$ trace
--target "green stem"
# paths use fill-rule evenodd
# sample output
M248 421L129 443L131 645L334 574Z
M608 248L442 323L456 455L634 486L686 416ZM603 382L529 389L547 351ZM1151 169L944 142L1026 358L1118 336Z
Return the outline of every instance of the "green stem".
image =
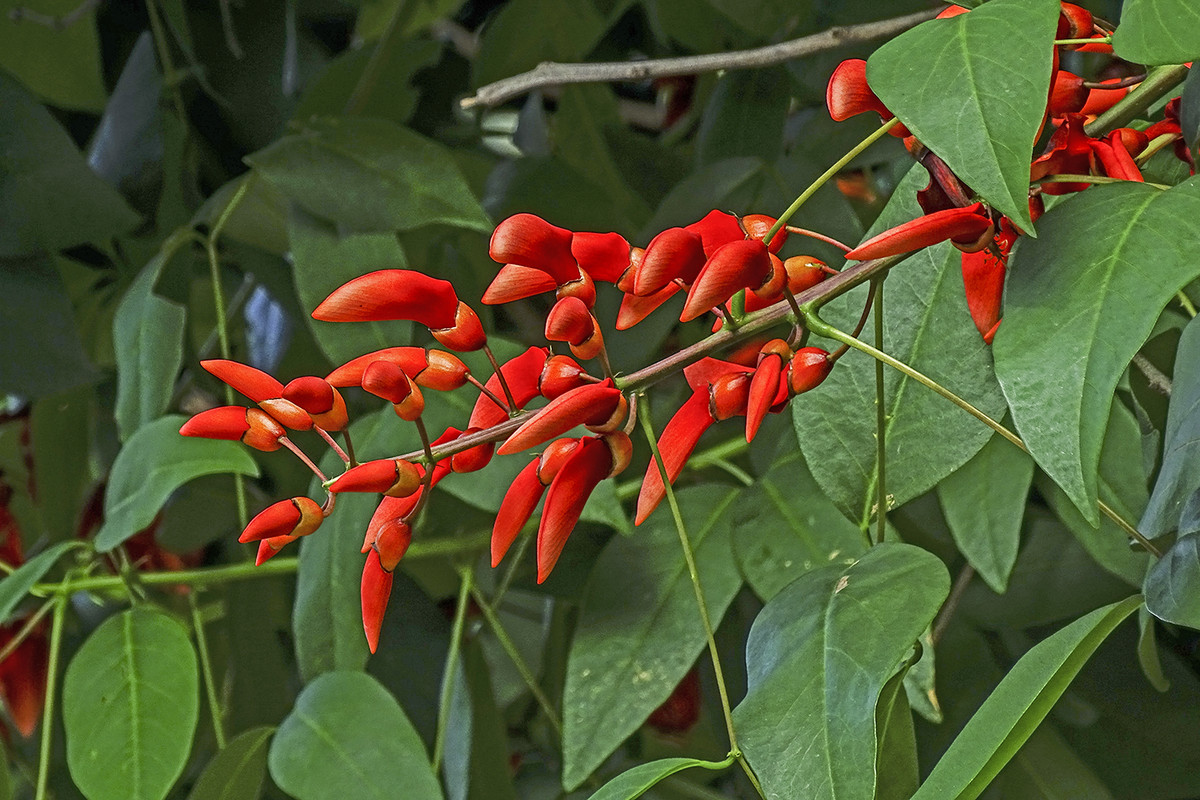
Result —
M1094 136L1125 125L1186 78L1188 74L1188 68L1182 65L1169 65L1151 68L1145 81L1131 91L1110 109L1084 127L1088 136Z
M896 369L905 375L932 390L978 419L1025 453L1029 454L1028 447L1016 434L964 399L903 362L849 335L820 319L813 310L806 313L806 326L817 335L847 344ZM1157 558L1161 557L1161 551L1132 525L1103 501L1098 501L1098 509L1145 549Z
M650 419L647 396L641 395L638 418L662 480L665 493L679 537L690 579L695 595L701 620L713 665L732 755L740 756L727 689L715 640L714 631L708 611L694 554L677 500L674 494Z
M766 795L760 784L747 759L739 753L736 760L743 770L751 784L758 794L760 798L766 798Z
M0 663L4 662L28 637L47 614L55 608L56 599L49 599L42 604L34 614L29 617L18 632L5 645L0 651Z
M35 800L45 800L50 764L55 699L57 694L58 663L61 649L61 644L69 593L64 580L64 586L56 596L51 631L46 678L46 690L42 721L37 782L35 793Z
M165 84L169 89L176 112L180 120L186 127L188 118L179 85L179 74L174 65L170 52L170 46L162 22L159 17L154 0L146 0L145 4L155 46L162 70Z
M1181 290L1175 295L1181 305L1191 318L1196 317L1198 312L1195 306L1187 295Z
M210 712L214 735L218 750L223 750L226 745L226 738L220 705L204 628L204 622L194 591L187 594L195 636L200 666Z
M876 360L875 365L875 383L877 466L877 506L876 515L877 523L876 544L885 542L887 511L888 506L885 480L887 411L885 405L884 362ZM874 281L874 328L875 346L881 350L883 346L883 277Z
M754 478L741 468L731 462L724 459L711 460L711 465L724 471L738 481L746 488L754 484Z
M872 144L887 134L889 130L898 123L899 119L893 118L869 135L830 167L799 195L777 220L762 240L770 243L778 232L809 198L826 183Z
M500 622L494 610L476 586L471 586L471 593L504 650L518 671L522 679L542 710L551 726L561 741L562 727L561 722L551 703Z
M438 716L432 761L432 767L435 774L439 772L444 753L446 732L452 703L452 698L467 608L473 583L473 576L470 568L464 568L460 571L460 585L452 628L451 637L444 668L438 708Z
M1127 179L1096 175L1072 174L1055 174L1046 176L1035 181L1037 185L1052 183L1079 183L1100 185L1130 182ZM1149 182L1140 182L1146 185L1164 190L1172 188L1166 185Z

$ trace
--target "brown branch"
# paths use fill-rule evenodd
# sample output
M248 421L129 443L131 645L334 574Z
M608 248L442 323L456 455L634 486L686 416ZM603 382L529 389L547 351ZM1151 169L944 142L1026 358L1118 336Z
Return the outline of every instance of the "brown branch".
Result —
M851 26L838 26L819 33L760 48L683 57L620 62L572 63L544 62L532 70L479 87L475 95L460 100L461 107L466 109L478 106L493 107L538 88L570 84L639 81L669 76L690 75L721 70L754 68L772 65L849 45L893 36L933 17L937 11L929 10L881 21Z

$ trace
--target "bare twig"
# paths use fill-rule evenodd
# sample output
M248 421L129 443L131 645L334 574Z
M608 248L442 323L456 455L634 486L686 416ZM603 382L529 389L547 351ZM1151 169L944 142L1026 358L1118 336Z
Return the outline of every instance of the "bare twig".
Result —
M58 16L48 15L30 8L18 6L11 9L8 13L8 18L14 22L25 21L45 26L57 30L67 29L79 21L98 6L102 0L84 0L79 6L64 15Z
M1133 363L1146 379L1151 389L1165 396L1170 397L1172 388L1172 380L1139 352L1133 359Z
M567 64L545 61L532 70L480 87L475 94L460 101L462 108L493 107L537 88L570 84L636 81L672 76L697 74L721 70L762 67L812 55L847 45L893 36L933 17L936 12L931 10L862 25L834 27L820 33L760 48L683 57L635 61Z

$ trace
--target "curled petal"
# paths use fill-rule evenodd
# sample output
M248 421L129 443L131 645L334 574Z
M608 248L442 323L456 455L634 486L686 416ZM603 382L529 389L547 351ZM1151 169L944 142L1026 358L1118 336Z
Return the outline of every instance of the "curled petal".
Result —
M680 408L663 429L659 437L659 447L668 479L673 483L678 477L701 436L715 421L709 411L709 399L707 386L702 390L697 390ZM637 505L635 524L641 524L665 497L665 489L656 461L652 458L644 477Z
M390 597L393 581L393 573L384 570L377 552L373 549L368 552L360 584L361 607L364 630L370 651L376 652L384 616Z
M490 241L489 254L496 262L516 264L540 270L551 276L557 285L577 279L579 267L571 251L572 232L555 226L532 214L521 213L503 220L496 228Z
M294 535L280 535L263 539L259 541L259 546L256 555L255 565L260 566L267 561L275 556L287 545L301 537Z
M505 264L498 272L483 295L482 302L488 305L496 305L511 302L554 290L557 285L554 279L541 270L515 264Z
M631 247L628 241L617 233L597 233L582 232L572 234L571 251L581 270L595 281L615 283L630 265Z
M1088 38L1092 36L1094 29L1094 19L1092 13L1078 5L1067 2L1061 2L1059 25L1056 34L1056 39L1069 39Z
M412 536L411 527L407 524L393 519L383 525L377 530L375 540L373 544L373 551L377 553L382 569L389 573L393 572L406 552L411 542Z
M544 366L549 355L548 348L531 347L522 354L501 365L501 371L519 408L523 407L539 395L538 383ZM481 394L476 402L468 423L468 428L483 429L490 427L508 418L508 412L485 394ZM503 398L504 394L498 378L494 373L485 383L485 387L497 397Z
M300 537L310 534L320 526L324 518L321 506L309 498L301 496L277 502L266 508L252 519L239 537L239 542L248 543L280 536Z
M786 363L784 355L772 352L763 355L760 359L750 383L746 414L746 442L752 441L768 411L774 403L779 387L782 372Z
M671 282L661 290L647 297L638 297L632 294L625 294L622 301L615 324L616 330L627 330L646 318L652 312L681 290L680 284Z
M420 487L422 473L416 465L408 461L399 459L384 459L363 463L345 472L329 485L330 492L380 492L390 497L403 498L414 494Z
M705 264L706 258L702 240L698 234L680 227L666 229L653 238L648 245L634 276L633 294L642 297L653 295L674 280L690 285Z
M251 366L225 359L210 359L199 362L204 369L255 403L282 396L283 387L282 383L269 374Z
M542 498L545 487L537 475L541 459L535 459L516 476L505 495L494 522L491 544L492 566L496 568Z
M313 319L335 322L354 321L409 320L418 322L432 329L453 327L459 301L451 283L411 270L390 269L373 272L351 280L331 293L312 313Z
M284 399L293 403L309 414L314 424L327 431L340 431L348 425L348 414L345 402L341 395L329 382L320 378L308 376L295 379L285 386L283 392Z
M612 470L612 456L609 447L598 438L589 437L584 439L563 465L549 487L539 527L537 545L538 583L544 582L559 559L568 537L576 524L589 496L595 488Z
M727 244L716 251L704 266L690 288L680 320L686 322L696 318L728 300L741 289L761 286L772 270L768 251L764 243L757 239L744 239Z
M928 214L879 234L846 254L847 260L866 260L900 254L916 250L949 240L974 241L992 225L991 219L981 213L982 205L977 203L969 207L949 209Z
M286 431L272 416L259 409L249 409L239 406L226 406L207 410L192 417L180 429L180 435L215 439L238 440L256 449L268 452L280 449L280 439L286 436Z
M459 302L457 307L453 325L442 328L435 328L431 325L431 333L438 342L449 349L461 352L470 352L481 349L486 343L486 335L479 318L472 308L463 302Z
M706 258L710 258L718 249L726 244L745 238L745 234L740 225L737 217L731 214L717 210L713 210L700 220L684 227L685 229L700 236Z
M609 422L625 400L621 391L614 386L610 379L600 383L581 386L554 399L516 430L496 451L502 455L516 453L547 441L560 435L579 425L602 425Z
M815 347L806 347L798 350L791 360L789 367L789 385L791 393L795 395L811 390L820 384L828 375L832 369L833 363L829 361L828 354L825 350Z

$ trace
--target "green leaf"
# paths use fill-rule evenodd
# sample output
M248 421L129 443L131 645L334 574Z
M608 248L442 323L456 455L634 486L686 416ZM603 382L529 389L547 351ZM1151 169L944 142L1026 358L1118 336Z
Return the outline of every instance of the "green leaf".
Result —
M412 341L413 323L398 320L370 322L336 323L313 320L309 313L337 288L354 278L376 270L408 268L408 259L393 233L339 235L334 225L293 205L288 216L288 238L290 243L297 296L305 312L305 319L323 353L335 364L345 363L355 357L384 348L405 345Z
M261 726L243 732L227 742L226 746L211 760L188 796L188 800L258 800L266 775L267 745L276 728L270 726Z
M1164 192L1140 183L1128 182L1094 187L1055 206L1039 221L1043 235L1037 240L1022 239L1010 261L1005 297L1004 321L994 340L995 370L1009 403L1016 426L1038 465L1060 485L1090 523L1097 524L1097 467L1114 390L1127 365L1149 335L1161 310L1173 295L1200 272L1191 243L1200 239L1200 176Z
M1167 692L1171 685L1164 671L1157 644L1156 625L1155 618L1144 605L1138 613L1139 634L1137 648L1137 658L1143 674L1152 686L1159 692Z
M1096 610L1068 625L1030 649L1013 667L963 729L914 796L912 800L969 800L978 796L1030 737L1089 658L1116 626L1141 605L1141 598L1136 596Z
M1200 56L1200 10L1191 0L1127 0L1122 7L1120 22L1113 36L1113 45L1116 55L1131 62L1148 65L1174 64L1192 61Z
M62 126L11 77L0 70L0 106L6 110L0 118L0 217L6 222L0 230L0 257L24 255L41 250L55 250L103 238L128 230L138 223L138 218L118 193L92 171ZM41 33L35 25L23 22L21 36ZM0 28L15 26L5 16ZM6 52L0 43L0 53Z
M202 475L227 472L257 476L259 467L239 442L183 437L177 433L186 418L170 415L143 426L126 442L113 463L104 499L105 522L93 541L98 551L107 552L128 539L151 523L173 491L186 482Z
M92 478L89 471L88 456L94 405L94 389L90 385L71 391L41 398L32 406L31 427L34 467L33 485L36 489L36 500L45 529L52 542L74 538L79 509Z
M995 419L1003 414L1003 399L993 376L990 351L971 322L964 297L960 252L945 243L919 252L891 270L884 284L884 350L966 399ZM865 528L876 500L875 361L864 355L849 353L820 387L796 398L792 403L793 421L803 454L822 490L853 523ZM885 438L889 505L900 505L928 490L975 455L991 437L990 430L973 417L895 370L885 368L884 377L888 423ZM920 214L914 193L924 182L924 170L914 169L901 181L875 228L882 229ZM858 290L827 305L821 315L844 330L851 330L862 312L866 292Z
M99 37L97 33L95 7L91 8L72 24L60 27L50 26L31 20L17 19L14 14L18 8L31 9L39 14L60 18L74 13L79 7L75 0L46 0L31 7L20 0L0 0L0 68L9 72L32 91L53 105L72 110L98 113L105 107L106 95L102 71Z
M713 762L683 757L661 759L641 764L630 769L610 780L590 796L588 800L634 800L642 796L647 790L668 777L684 770L697 767L713 770L724 770L731 762Z
M28 397L41 397L58 393L97 380L98 373L83 349L76 326L71 302L60 275L49 258L43 256L19 259L0 257L0 316L5 322L0 328L0 352L5 355L0 361L0 394L18 394ZM0 185L0 210L4 203L4 187ZM0 164L0 184L4 181L4 169ZM3 249L3 230L0 228L0 249Z
M283 720L270 746L268 761L271 776L281 789L299 800L343 800L350 791L354 798L392 800L401 789L406 796L432 800L444 797L420 739L395 699L370 676L357 672L331 672L317 678L300 693L293 711Z
M919 785L919 774L915 736L912 714L905 691L908 673L898 673L886 683L881 691L875 710L876 750L876 783L875 800L908 800Z
M1162 464L1147 506L1138 526L1145 535L1152 538L1177 530L1185 504L1200 486L1200 325L1193 321L1187 325L1180 338L1176 355L1171 394L1163 438Z
M1018 551L1023 513L1034 470L1033 459L996 434L973 459L938 485L938 496L956 544L968 561L997 593L1003 594Z
M1200 630L1200 533L1191 533L1180 537L1150 568L1145 577L1144 591L1147 610L1162 620Z
M143 425L161 416L167 408L174 393L174 383L183 359L183 333L186 322L186 308L153 293L154 287L171 255L161 251L148 262L128 289L117 310L113 325L113 335L118 371L115 415L120 439L127 440Z
M706 644L704 632L673 519L668 513L653 515L632 538L614 537L594 564L581 601L583 608L568 657L563 703L563 786L574 790L671 694ZM731 532L739 490L710 486L689 488L678 493L684 522L693 546L711 620L715 627L742 584L731 557Z
M247 162L270 183L310 213L331 220L348 232L376 232L403 231L438 223L489 233L490 223L449 152L440 145L394 123L370 118L320 118L309 121L303 132L285 137L246 158Z
M927 21L881 46L868 60L867 75L870 86L917 138L945 161L959 178L1026 232L1034 232L1028 208L1029 167L1033 145L1042 123L1050 81L1054 38L1061 5L1055 0L992 0L977 9L951 19Z
M474 61L473 85L478 86L526 71L545 61L581 62L605 33L604 19L597 11L592 0L587 0L566 4L551 0L515 0L505 5L490 21L486 36L482 37L478 54Z
M749 70L729 71L719 77L716 88L704 111L697 134L696 163L702 166L728 158L755 156L770 164L782 153L784 141L784 128L792 93L787 71L781 67Z
M198 716L199 678L195 655L186 629L166 613L141 605L109 618L83 643L65 672L62 701L68 765L75 783L88 800L162 800L186 765Z
M76 541L64 541L52 546L20 566L13 572L0 580L0 622L6 621L19 604L28 594L31 588L43 577L66 552L82 544Z
M760 598L767 601L794 580L809 571L835 562L848 563L861 555L865 547L862 533L841 514L819 489L792 437L788 435L790 447L774 463L765 475L744 491L735 523L733 547L740 571Z
M748 690L745 698L733 712L741 746L770 798L874 798L877 750L876 705L886 684L904 669L906 659L949 591L949 576L940 560L927 551L910 545L888 543L875 546L851 566L831 565L807 573L769 601L752 625L746 648Z
M1100 779L1050 724L1038 728L997 778L996 787L1001 793L997 796L1017 797L1027 800L1113 800L1113 795Z

